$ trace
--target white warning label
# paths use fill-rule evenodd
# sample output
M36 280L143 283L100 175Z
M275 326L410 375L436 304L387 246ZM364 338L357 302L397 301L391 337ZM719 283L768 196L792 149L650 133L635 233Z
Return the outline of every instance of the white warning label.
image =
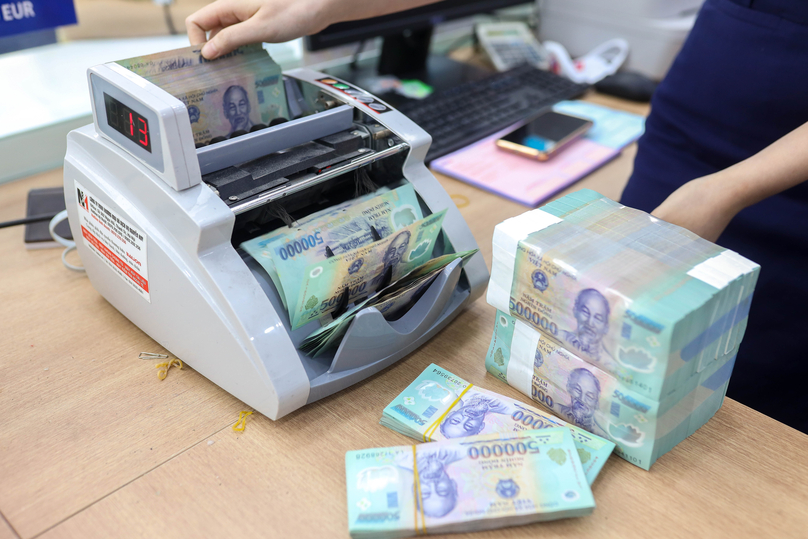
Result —
M145 299L150 302L147 262L147 237L138 229L104 204L78 182L74 181L79 208L79 220L84 244L106 262L111 269Z

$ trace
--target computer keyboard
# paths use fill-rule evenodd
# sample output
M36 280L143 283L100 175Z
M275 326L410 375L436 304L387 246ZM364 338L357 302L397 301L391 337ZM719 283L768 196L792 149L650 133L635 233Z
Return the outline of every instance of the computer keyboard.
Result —
M552 73L541 70L526 64L504 72L497 73L485 78L461 84L448 90L437 92L422 100L404 103L399 109L432 136L433 140L425 161L430 161L464 147L522 120L531 117L560 101L578 96L587 90L589 85L576 83Z

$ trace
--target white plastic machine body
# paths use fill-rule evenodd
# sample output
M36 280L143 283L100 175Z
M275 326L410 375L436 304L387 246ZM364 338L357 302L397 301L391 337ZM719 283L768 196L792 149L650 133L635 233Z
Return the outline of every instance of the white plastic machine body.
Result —
M314 359L298 350L298 343L320 325L313 323L293 331L274 286L261 266L236 247L247 237L265 232L279 204L298 217L346 195L359 168L368 171L376 182L394 187L408 181L418 194L424 215L446 209L442 239L434 254L477 248L476 242L453 202L422 162L431 140L425 131L385 103L355 87L311 70L294 70L283 74L291 121L196 149L188 111L182 102L146 80L112 62L87 71L95 122L69 133L64 171L65 196L70 224L82 262L95 289L120 312L160 344L216 384L273 420L370 376L412 352L450 322L463 307L481 295L488 281L488 270L479 252L461 268L458 262L449 265L402 318L388 322L374 307L359 312L337 350ZM132 123L144 133L131 136L112 126L109 98L129 116L128 129L133 133ZM317 164L316 155L328 153Z

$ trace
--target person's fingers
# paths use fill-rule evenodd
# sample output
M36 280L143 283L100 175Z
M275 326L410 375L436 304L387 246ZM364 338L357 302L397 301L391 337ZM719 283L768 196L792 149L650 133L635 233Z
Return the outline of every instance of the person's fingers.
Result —
M206 59L211 60L228 53L240 46L248 44L262 42L263 30L262 26L251 19L243 22L222 28L206 43L202 49L202 54Z
M186 22L186 27L191 44L194 45L203 43L208 40L207 33L208 31L233 25L249 18L253 14L244 11L244 4L240 2L232 0L217 0L187 17Z
M190 44L193 45L197 45L205 42L207 39L206 31L191 20L190 16L185 20L186 28Z

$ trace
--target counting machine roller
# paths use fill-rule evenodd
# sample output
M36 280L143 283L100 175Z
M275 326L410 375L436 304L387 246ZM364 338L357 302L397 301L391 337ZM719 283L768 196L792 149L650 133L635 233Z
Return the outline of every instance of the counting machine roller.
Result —
M367 92L321 73L303 69L283 73L290 120L195 148L188 109L182 102L145 79L110 62L87 70L95 121L69 133L64 172L65 195L70 226L91 283L115 308L168 350L216 384L273 420L370 376L409 354L448 324L463 307L481 295L489 277L482 255L476 254L461 268L458 260L448 266L403 317L389 322L372 306L358 313L338 348L315 359L299 351L297 345L320 325L315 321L293 332L278 294L264 269L238 247L242 242L284 225L283 218L298 218L360 195L368 177L377 185L394 188L408 182L414 187L425 215L447 209L434 256L478 247L454 203L422 162L431 141L429 135L401 113ZM126 115L125 130L117 120Z

